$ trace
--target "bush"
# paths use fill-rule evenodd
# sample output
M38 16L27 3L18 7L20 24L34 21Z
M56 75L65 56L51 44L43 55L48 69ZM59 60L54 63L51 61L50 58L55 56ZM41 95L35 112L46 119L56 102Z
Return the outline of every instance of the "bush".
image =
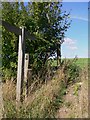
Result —
M52 76L51 63L48 59L45 63L45 64L38 62L38 65L36 62L34 67L33 65L32 68L32 79L34 76L34 79L36 75L36 79L37 78L44 83L45 82L48 80L49 80L53 77Z
M80 71L80 67L76 64L77 59L75 58L72 60L66 60L66 58L63 62L64 69L63 69L65 76L65 82L67 86L69 83L72 83L76 81L79 76Z
M69 78L68 76L69 81L74 81L78 76L79 78L79 68L74 62L72 65L71 63L68 67L68 71L67 71L69 74Z
M5 69L2 68L2 78L4 79L2 79L4 83L6 80L11 80L13 77L13 79L16 78L16 70L9 69L5 68L7 69L3 68Z

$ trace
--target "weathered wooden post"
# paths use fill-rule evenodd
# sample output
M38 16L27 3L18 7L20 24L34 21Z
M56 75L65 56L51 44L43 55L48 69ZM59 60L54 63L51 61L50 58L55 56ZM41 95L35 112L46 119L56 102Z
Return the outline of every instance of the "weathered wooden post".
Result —
M19 42L18 55L18 63L17 76L17 80L16 93L16 101L19 102L23 99L22 98L23 88L22 89L23 85L24 73L24 64L25 50L25 35L24 28L25 27L21 28L21 35L19 35Z
M18 63L17 74L17 78L16 93L16 100L18 104L20 102L22 97L23 90L22 86L23 88L24 74L24 65L25 51L25 37L26 37L30 40L35 40L36 39L34 35L29 33L24 27L20 28L17 27L12 25L7 22L2 20L2 22L0 19L0 25L3 25L5 28L6 29L10 32L15 33L13 34L19 35L19 42L18 57Z
M25 86L24 90L25 98L25 102L27 100L28 92L28 70L29 58L29 54L25 54L25 58L24 69L24 84L25 84L24 88Z

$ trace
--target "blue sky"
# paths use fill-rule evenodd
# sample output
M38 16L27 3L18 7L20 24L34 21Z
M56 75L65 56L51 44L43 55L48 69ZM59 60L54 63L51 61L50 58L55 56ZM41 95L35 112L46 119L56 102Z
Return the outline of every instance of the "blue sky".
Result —
M63 0L64 2L63 2L63 6L62 9L68 12L70 12L71 10L70 18L72 21L71 26L66 33L65 42L63 43L61 48L62 52L62 57L65 58L65 57L68 58L75 58L73 57L78 56L80 58L87 58L88 56L88 2L85 2L86 1L84 0L75 0L72 2L65 2L66 1L71 1L73 0ZM84 2L79 2L80 1L84 1ZM78 2L74 2L74 1L78 1ZM27 1L29 0L25 0ZM86 0L87 1L89 0Z
M70 17L72 21L71 26L67 32L66 35L65 41L62 45L62 57L70 58L74 58L76 55L81 58L85 58L88 57L88 2L64 2L63 5L63 10L66 10L67 12L71 11Z

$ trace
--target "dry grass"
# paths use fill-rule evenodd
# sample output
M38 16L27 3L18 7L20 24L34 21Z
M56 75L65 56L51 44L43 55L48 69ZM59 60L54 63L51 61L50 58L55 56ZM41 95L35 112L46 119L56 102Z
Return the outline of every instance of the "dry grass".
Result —
M3 94L4 106L4 111L3 115L4 117L8 117L11 116L12 112L14 115L15 110L14 112L13 109L16 103L16 87L14 83L15 82L10 81L6 81L6 83L3 83L2 90L3 90Z
M4 82L2 89L3 87L3 98L6 99L11 100L15 100L16 99L15 96L16 98L16 94L15 90L16 92L16 87L14 83L15 82L13 82L9 80L7 80L5 84Z
M64 92L65 90L66 92L65 81L65 76L66 76L63 71L64 67L62 67L62 69L57 70L57 71L54 77L49 81L45 84L41 84L39 88L38 85L36 90L32 92L31 91L26 101L22 102L24 103L20 105L20 109L18 110L16 110L15 102L16 97L15 99L16 93L15 95L16 89L15 85L13 82L9 81L3 85L3 94L5 106L5 111L6 117L15 118L50 118L57 117L62 118L62 114L65 118L78 117L87 117L87 93L86 95L87 91L87 71L82 71L80 76L81 80L80 79L79 83L81 82L82 84L80 88L81 89L77 89L76 87L76 92L74 89L77 84L77 83L74 84L68 88L67 89L67 94L64 96L67 102L67 103L64 104L63 98ZM76 94L78 90L78 97ZM72 94L71 98L70 95L70 94ZM79 107L81 108L79 110L78 107ZM75 95L73 94L74 92L75 94ZM64 106L65 104L67 106ZM82 94L85 93L84 95ZM81 107L79 106L83 106ZM73 114L74 113L76 114Z
M62 70L58 70L60 71L57 71L57 76L53 78L53 79L52 81L48 81L48 83L43 85L42 86L42 87L33 94L30 96L28 98L25 104L27 104L27 106L32 106L31 109L32 109L31 111L33 115L34 118L38 116L41 117L41 118L46 116L46 111L48 112L47 114L52 115L49 117L53 116L52 113L50 106L50 104L55 100L53 99L57 99L55 97L57 96L59 91L61 90L60 85L61 87L61 82L64 78L64 76L62 72Z
M7 116L11 117L15 117L16 114L18 116L16 117L25 116L23 117L28 117L28 118L30 117L35 118L40 117L38 118L46 117L51 116L49 117L54 117L54 113L55 111L53 109L54 106L52 105L54 100L55 100L58 95L58 94L62 88L61 86L61 82L64 78L63 70L58 70L56 74L57 74L53 79L53 80L47 82L47 84L43 84L42 87L35 91L36 92L31 93L27 99L28 100L24 102L22 106L21 111L16 111L15 102L15 84L13 82L7 81L8 82L3 85L3 93L5 94L3 94L5 105L5 114L9 114ZM22 113L20 112L23 111ZM27 112L28 110L28 114ZM6 105L7 104L9 105ZM12 116L9 116L10 115Z

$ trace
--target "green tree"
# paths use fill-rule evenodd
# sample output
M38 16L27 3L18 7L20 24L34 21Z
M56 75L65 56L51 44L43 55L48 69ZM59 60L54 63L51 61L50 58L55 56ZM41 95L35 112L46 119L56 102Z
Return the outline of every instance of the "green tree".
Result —
M70 25L70 21L68 19L69 14L66 14L68 13L62 11L62 2L42 2L44 3L36 2L29 2L26 4L25 4L22 2L10 3L12 2L6 2L2 3L2 19L10 23L10 24L18 26L18 27L23 26L31 33L32 33L36 36L36 40L32 41L28 41L30 40L26 39L26 51L27 52L30 54L30 63L36 72L38 72L45 64L50 56L52 56L57 52L58 59L61 54L60 49L60 47L62 42L62 38L65 34ZM2 31L3 35L2 40L3 43L2 48L3 64L3 68L4 70L6 69L10 70L10 72L10 73L14 73L15 72L11 72L12 71L16 71L17 67L17 62L18 44L18 36L17 36L12 33L11 33L4 29L4 26Z
M69 22L68 17L70 13L67 14L66 11L64 12L60 9L62 8L62 4L61 2L57 2L53 3L46 2L44 3L32 3L28 5L31 6L32 6L31 12L32 20L35 22L36 26L35 33L40 39L41 40L37 39L37 42L34 44L37 44L37 47L35 46L36 53L38 53L38 59L42 60L44 65L45 63L49 57L56 53L57 51L57 57L59 60L61 55L60 48L61 44L63 41L62 37L64 37L65 33L70 26L70 20ZM61 62L57 63L60 64L60 63ZM39 43L39 47L38 45Z
M16 72L15 73L17 65L17 60L15 59L17 55L17 50L16 46L17 48L16 44L18 39L17 40L17 36L16 36L12 33L8 32L3 26L2 33L2 59L3 57L2 62L3 72L6 72L4 73L9 75L7 76L14 76ZM14 12L13 7L13 3L5 2L7 3L2 3L2 20L4 20L8 22L13 25L14 25L16 21L15 21L13 17L14 17L13 14Z

